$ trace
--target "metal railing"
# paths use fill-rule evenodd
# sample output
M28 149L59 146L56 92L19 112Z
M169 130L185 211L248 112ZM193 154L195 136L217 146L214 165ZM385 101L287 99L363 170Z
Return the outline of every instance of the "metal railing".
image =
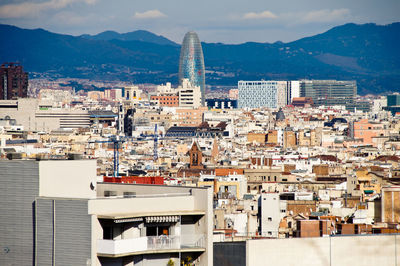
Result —
M108 254L115 255L136 252L152 250L169 250L176 249L199 248L205 248L205 235L184 235L180 236L176 235L163 235L159 236L150 236L128 239L120 239L114 240L102 239L98 240L97 245L97 253L104 254Z
M181 244L180 237L181 236L170 236L162 235L160 236L148 236L147 239L147 249L150 250L170 249L180 249Z

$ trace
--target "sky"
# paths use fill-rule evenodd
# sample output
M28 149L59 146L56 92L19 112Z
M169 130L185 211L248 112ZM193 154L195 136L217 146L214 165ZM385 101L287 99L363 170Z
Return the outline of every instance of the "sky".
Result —
M112 30L122 33L137 30L148 30L158 35L162 35L180 44L186 31L195 30L202 42L241 43L250 41L259 42L273 42L280 41L287 42L324 32L335 26L351 22L359 24L366 23L374 23L382 25L400 21L400 0L29 0L0 0L0 23L14 25L19 27L32 29L41 28L57 33L77 35L86 34L95 34L108 30Z

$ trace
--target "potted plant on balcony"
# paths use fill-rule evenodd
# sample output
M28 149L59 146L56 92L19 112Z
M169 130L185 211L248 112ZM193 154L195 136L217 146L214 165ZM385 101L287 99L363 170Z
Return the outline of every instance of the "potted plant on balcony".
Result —
M186 257L181 261L181 265L184 266L190 266L194 265L192 263L192 257L188 256Z

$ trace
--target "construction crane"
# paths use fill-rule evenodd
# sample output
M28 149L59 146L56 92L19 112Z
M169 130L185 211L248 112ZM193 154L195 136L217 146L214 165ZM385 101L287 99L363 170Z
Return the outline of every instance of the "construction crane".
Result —
M158 140L160 139L158 134L157 125L158 124L155 124L154 133L149 135L145 134L141 134L139 138L136 138L142 140L148 138L148 139L152 138L154 142L153 151L153 159L155 162L158 158Z
M157 124L155 124L154 135L154 140L153 155L153 159L155 162L158 158L158 139Z
M122 143L126 141L125 139L114 135L110 137L109 140L98 140L90 142L92 143L113 143L113 176L116 177L118 176L119 166L119 153L120 143Z
M113 177L117 177L119 174L119 154L120 144L121 144L127 141L142 140L142 138L153 138L154 143L153 150L153 159L155 162L158 158L158 142L159 138L157 130L157 124L155 124L154 134L152 135L142 135L138 138L130 137L112 136L107 140L100 140L92 141L92 143L113 143Z
M114 157L113 164L113 176L115 177L119 175L119 144L125 142L125 140L123 139L118 138L118 136L114 136L110 139L112 143L113 141L113 153Z

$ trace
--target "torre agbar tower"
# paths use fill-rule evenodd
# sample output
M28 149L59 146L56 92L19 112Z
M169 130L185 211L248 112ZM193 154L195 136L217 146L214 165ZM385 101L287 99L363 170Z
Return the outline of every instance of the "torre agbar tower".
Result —
M199 86L201 91L201 100L202 106L204 106L205 98L205 70L203 53L200 41L197 34L194 32L189 32L185 34L182 45L180 54L179 71L179 82L182 86L182 80L186 78L195 86Z

